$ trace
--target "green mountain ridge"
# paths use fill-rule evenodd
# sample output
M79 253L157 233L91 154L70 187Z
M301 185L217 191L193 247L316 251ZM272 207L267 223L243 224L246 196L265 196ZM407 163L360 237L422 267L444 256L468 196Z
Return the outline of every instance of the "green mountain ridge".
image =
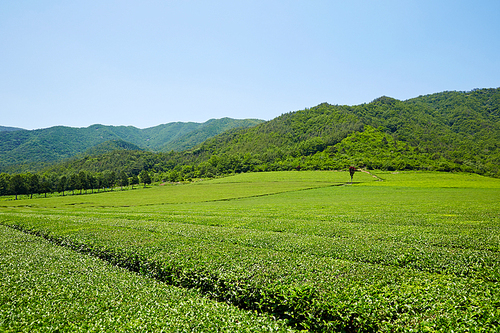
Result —
M264 121L254 119L242 120L225 118L221 119L212 119L204 123L182 122L168 123L145 129L139 129L132 126L107 126L98 124L83 128L77 128L58 126L45 129L14 131L0 131L0 171L19 172L29 170L35 171L51 163L59 162L83 153L92 148L111 140L122 140L143 149L151 151L159 151L165 148L172 140L176 142L169 145L169 149L182 149L178 147L190 148L210 136L216 135L230 128L251 126Z
M500 178L500 88L490 89L477 89L467 92L450 91L417 97L403 101L384 96L367 103L354 106L322 104L302 110L286 113L269 121L258 124L252 123L247 127L225 129L234 121L226 118L215 123L215 128L223 127L226 131L212 131L212 120L194 130L196 124L188 123L191 128L184 133L177 128L173 130L179 123L163 125L148 129L149 136L141 136L138 146L149 151L112 150L91 158L77 159L65 162L45 170L49 172L67 173L83 171L102 172L107 170L122 171L129 175L145 170L167 179L174 180L196 177L207 177L235 172L312 169L326 170L346 168L351 165L367 169L400 170L431 170L472 172ZM140 130L93 125L90 130L99 131L101 140L117 140L113 137L118 130L122 131L120 140L131 142ZM163 131L170 131L172 140L160 147L154 134Z
M270 121L251 128L223 133L206 141L192 151L195 161L202 161L213 155L241 155L250 154L263 163L273 163L278 160L283 160L309 156L323 152L331 159L339 159L332 153L333 147L353 133L363 131L368 126L388 135L414 148L414 154L429 156L435 161L446 161L458 166L467 166L462 169L482 173L499 174L500 156L500 88L494 89L479 89L468 92L443 92L402 101L384 96L376 99L370 103L353 106L330 105L326 102L312 108L284 114ZM355 164L361 166L369 166L366 162L353 155L343 164ZM377 156L371 156L369 160L374 160Z
M239 120L228 118L223 118L219 119L212 119L207 121L198 129L174 138L158 150L165 152L174 151L182 151L190 149L212 137L213 137L227 130L233 129L244 128L255 126L263 122L262 120L254 119L246 119L245 127L238 124Z
M14 127L12 127L0 126L0 132L4 132L17 131L23 130L25 129Z
M118 151L101 155L90 160L66 162L50 171L59 173L68 173L81 171L102 172L106 170L118 170L130 175L145 170L152 172L162 179L176 180L197 177L208 177L235 172L284 170L321 170L344 169L352 165L362 168L389 170L427 170L472 172L500 178L500 88L494 89L480 89L467 92L444 92L401 101L384 96L369 103L353 106L332 105L325 103L303 110L286 113L274 119L249 128L233 128L213 137L190 149L165 153Z

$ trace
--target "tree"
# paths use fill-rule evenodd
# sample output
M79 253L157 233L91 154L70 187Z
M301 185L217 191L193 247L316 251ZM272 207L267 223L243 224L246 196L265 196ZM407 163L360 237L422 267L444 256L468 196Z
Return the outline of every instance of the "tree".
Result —
M80 194L82 194L82 190L85 190L86 193L88 188L89 188L88 183L87 176L85 172L84 171L80 171L78 175L78 182L79 188L76 188L80 190Z
M75 189L79 189L80 185L79 184L79 178L77 174L72 174L69 178L68 182L68 186L67 189L72 191L73 196L74 195L74 191Z
M356 172L356 168L354 166L350 166L349 169L351 180L351 184L352 184L354 173Z
M64 195L64 191L66 190L68 181L66 176L61 176L58 181L57 184L57 190L60 194L62 192L63 197Z
M171 171L168 176L168 180L171 182L176 182L181 180L181 176L178 171L176 171L175 169Z
M32 198L33 194L39 192L40 183L38 175L36 174L35 174L28 173L24 175L25 179L25 183L27 194L31 196L29 197Z
M88 186L92 191L92 193L94 193L94 189L98 186L98 183L96 178L93 174L89 173L87 176L87 180Z
M124 171L120 171L118 177L119 178L118 180L120 187L121 185L121 190L123 190L123 186L128 186L128 178Z
M5 173L1 173L0 176L0 195L5 195L9 194L10 191L9 186L11 176L9 174Z
M16 201L19 194L24 194L26 190L26 188L25 183L23 178L20 174L16 174L10 178L10 189L11 191L15 196Z
M98 193L100 189L104 188L104 178L102 173L97 173L95 179L96 177L96 185Z
M130 179L130 183L132 186L132 188L133 190L133 186L139 184L139 179L137 175L133 175Z
M105 171L103 174L103 183L104 187L108 187L112 190L116 182L116 175L114 171Z
M151 179L149 174L146 170L142 170L139 175L139 177L141 181L144 185L145 188L146 186L146 185L151 183Z
M42 177L41 181L40 182L40 186L39 191L40 193L44 193L44 196L47 197L47 192L52 192L52 185L47 177Z

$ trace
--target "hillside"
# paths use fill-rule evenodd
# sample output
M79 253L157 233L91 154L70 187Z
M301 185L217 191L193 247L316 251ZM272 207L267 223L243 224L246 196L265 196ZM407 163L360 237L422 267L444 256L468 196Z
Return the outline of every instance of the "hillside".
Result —
M0 132L5 132L16 131L23 130L25 129L14 127L12 127L0 126Z
M156 153L133 151L117 151L86 159L68 161L46 171L68 174L81 171L100 172L107 170L122 171L130 175L146 170L156 175L156 179L176 181L196 177L208 177L236 172L291 170L325 170L344 169L352 165L362 168L389 170L426 170L471 172L500 178L500 124L499 103L500 89L482 89L469 92L444 92L402 101L387 97L381 97L369 103L356 106L341 106L324 103L308 109L284 114L270 121L245 129L232 129L211 138L193 148L182 152Z
M312 108L285 114L270 121L249 129L227 132L208 140L192 151L198 161L206 160L209 156L226 154L233 155L252 154L252 157L264 163L273 163L279 160L299 159L303 161L311 158L315 154L324 159L328 159L336 166L353 164L369 167L373 164L380 167L378 161L395 169L400 163L394 155L399 149L387 145L387 141L395 141L397 146L406 147L404 158L422 159L421 164L428 164L431 169L449 169L469 171L499 176L500 154L500 88L496 89L480 89L467 92L444 92L401 101L384 96L369 103L356 106L341 106L324 103ZM364 131L367 127L375 130L369 130L371 138L365 139L372 142L363 153L359 152L355 155L339 154L340 143L354 133ZM374 147L385 144L384 154ZM385 135L384 143L379 140ZM360 159L361 154L366 156Z
M82 154L84 156L96 156L100 155L119 150L130 150L134 151L145 150L138 146L122 140L110 140L99 144L89 149Z
M225 118L223 119L213 119L203 123L196 123L192 122L186 123L179 122L160 125L152 128L140 129L130 126L113 126L95 125L85 128L75 128L59 126L39 130L5 131L0 132L0 171L10 170L18 172L28 170L36 170L46 164L64 160L73 157L108 141L113 140L121 140L137 146L141 149L152 151L158 151L168 149L190 148L211 136L219 134L229 129L237 127L246 127L258 124L262 120L240 120Z
M246 119L243 124L242 121L230 118L224 118L220 119L212 119L206 122L197 129L173 139L157 150L166 152L173 151L182 151L190 149L212 137L231 129L246 128L260 124L264 121L256 119Z

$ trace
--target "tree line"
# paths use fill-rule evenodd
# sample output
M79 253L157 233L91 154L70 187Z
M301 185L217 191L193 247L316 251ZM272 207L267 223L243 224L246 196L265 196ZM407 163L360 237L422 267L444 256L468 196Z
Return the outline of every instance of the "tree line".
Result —
M145 186L151 183L151 178L149 173L145 169L138 175L134 175L128 176L123 172L108 171L96 173L81 171L68 176L64 175L59 176L55 174L45 174L41 175L34 173L24 173L11 175L6 173L0 173L0 195L13 195L17 201L19 195L26 195L32 198L34 194L47 196L47 194L56 192L63 196L68 192L75 196L75 191L79 194L90 191L91 193L110 190L118 186L122 187L137 185L141 183Z

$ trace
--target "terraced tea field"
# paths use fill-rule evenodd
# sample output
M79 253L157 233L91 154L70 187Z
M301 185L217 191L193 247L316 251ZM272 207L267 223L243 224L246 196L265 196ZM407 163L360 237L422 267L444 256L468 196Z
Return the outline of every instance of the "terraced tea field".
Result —
M73 331L126 330L157 331L269 331L290 330L366 332L479 331L496 332L500 323L500 180L465 174L375 172L375 176L357 172L351 186L348 172L302 172L244 174L191 184L155 186L150 188L72 196L0 201L0 273L0 331Z

